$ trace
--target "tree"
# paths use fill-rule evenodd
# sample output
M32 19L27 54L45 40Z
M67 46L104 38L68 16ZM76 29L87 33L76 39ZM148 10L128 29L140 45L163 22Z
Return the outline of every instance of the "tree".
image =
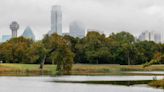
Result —
M108 38L113 40L114 41L113 46L113 47L115 46L114 50L111 51L113 51L114 59L115 57L115 62L119 64L126 64L131 65L129 64L134 64L135 60L134 62L136 54L136 49L134 45L135 41L135 39L133 35L127 32L122 31L122 32L116 34L112 33ZM114 48L110 48L112 49L113 49Z
M28 50L30 46L33 42L32 40L23 38L24 37L17 37L19 38L14 38L0 45L0 50L1 60L2 60L7 63L29 63L30 59L27 53L28 53Z
M147 67L154 64L160 64L158 63L164 62L164 54L160 53L161 52L157 52L156 54L155 52L153 59L151 61L144 64L144 67Z
M63 38L63 37L56 34L52 34L51 36L46 35L44 39L43 38L43 43L46 49L47 49L46 58L49 57L51 57L51 60L55 62L57 64L57 68L56 69L59 73L64 74L69 74L71 71L73 62L74 54L71 50L70 47L70 42Z
M138 64L143 64L150 61L153 57L155 53L159 52L160 48L159 45L151 41L140 41L135 43L135 47L137 48L138 54L138 59L137 57Z
M116 34L113 33L108 37L114 39L120 43L134 43L135 41L135 39L133 35L127 32L124 31L120 32Z
M30 59L30 62L28 63L35 63L36 64L41 63L41 62L44 57L46 53L46 48L45 50L43 43L41 41L37 41L39 42L36 42L32 44L31 45L29 49L28 48L28 53L27 53Z
M97 32L92 31L94 32L88 32L87 36L82 39L77 43L75 47L77 52L76 55L76 56L80 56L78 57L77 58L78 62L81 63L99 64L106 64L111 62L113 57L112 56L110 49L107 47L109 47L108 44L109 46L108 42L109 43L104 34L101 34Z

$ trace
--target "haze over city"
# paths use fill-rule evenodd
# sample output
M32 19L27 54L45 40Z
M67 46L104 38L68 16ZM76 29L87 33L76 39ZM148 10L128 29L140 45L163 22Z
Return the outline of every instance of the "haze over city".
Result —
M164 16L164 0L0 0L0 92L164 92Z
M9 25L11 21L16 21L20 24L20 28L18 31L18 35L21 35L26 27L26 26L30 26L33 30L34 34L36 35L36 39L40 39L44 37L42 36L47 33L51 28L50 23L50 19L51 9L52 5L61 5L62 9L63 21L63 32L68 32L69 28L69 23L73 21L80 21L84 24L85 24L87 28L95 29L101 31L102 31L106 34L109 34L113 32L127 31L131 33L136 36L137 36L142 32L146 30L152 31L162 32L164 29L164 12L163 14L164 8L164 1L162 0L107 0L54 0L29 0L25 1L19 0L1 0L0 3L0 19L1 17L0 26L0 36L6 34L11 34L11 32L9 28Z

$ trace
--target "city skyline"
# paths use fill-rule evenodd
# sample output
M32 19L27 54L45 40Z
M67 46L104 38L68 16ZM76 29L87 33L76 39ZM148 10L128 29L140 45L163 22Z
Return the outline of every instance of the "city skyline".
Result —
M106 0L101 1L101 2L97 0L75 0L77 1L71 0L66 1L62 0L56 0L58 1L50 0L30 0L26 1L16 0L15 1L9 0L2 0L0 1L1 7L0 5L1 9L0 13L3 15L0 15L3 22L0 22L0 35L1 36L4 34L11 34L10 29L8 29L8 25L9 25L11 21L15 20L16 22L17 20L20 25L20 30L18 31L18 35L22 35L21 34L26 26L26 25L30 25L34 30L34 34L36 34L36 39L40 39L44 37L42 36L47 33L51 28L50 27L50 15L51 7L54 5L60 5L62 6L63 16L63 32L68 32L69 28L69 23L74 20L81 21L88 27L86 28L91 28L96 29L102 31L107 35L113 32L127 31L138 37L140 33L146 30L154 30L162 33L164 29L163 24L164 26L164 15L162 11L164 10L164 1L160 0L156 1L157 0L126 0L122 1ZM15 9L12 11L10 10Z
M157 43L161 43L162 41L161 37L161 33L160 33L153 31L145 31L141 33L138 38L140 41L146 41L144 40L149 41L153 41Z

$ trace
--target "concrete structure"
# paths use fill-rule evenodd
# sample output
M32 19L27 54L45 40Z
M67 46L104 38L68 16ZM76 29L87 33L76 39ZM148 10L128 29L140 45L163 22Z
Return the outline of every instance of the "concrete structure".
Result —
M142 32L139 37L139 40L143 41L147 40L148 41L153 41L157 43L161 43L161 34L157 32L153 31L149 32L150 31L144 31L146 32Z
M70 36L82 38L85 36L85 26L80 22L75 21L71 23L70 22L70 27L69 28L70 32Z
M11 39L11 35L2 35L2 42L5 42Z
M12 38L17 37L17 31L19 28L19 24L15 21L14 21L10 24L10 28L12 32Z
M62 13L61 6L57 5L56 5L52 7L51 14L51 30L50 34L57 33L58 35L62 35Z
M29 39L35 40L35 36L31 28L29 26L27 27L26 28L23 33L22 36Z

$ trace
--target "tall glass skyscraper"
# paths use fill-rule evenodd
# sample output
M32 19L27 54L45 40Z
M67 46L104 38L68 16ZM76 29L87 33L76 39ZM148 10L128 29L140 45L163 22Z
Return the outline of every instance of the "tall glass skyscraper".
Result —
M62 13L61 6L57 5L53 5L55 6L52 6L51 15L51 33L50 31L51 35L53 33L57 33L58 35L62 35Z

